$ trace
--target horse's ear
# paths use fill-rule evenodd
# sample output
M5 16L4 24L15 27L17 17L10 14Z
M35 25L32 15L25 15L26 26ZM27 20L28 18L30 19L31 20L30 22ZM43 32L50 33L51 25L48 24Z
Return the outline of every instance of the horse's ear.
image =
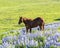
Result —
M23 17L21 16L20 18L23 23Z
M22 17L23 16L19 17L22 18Z

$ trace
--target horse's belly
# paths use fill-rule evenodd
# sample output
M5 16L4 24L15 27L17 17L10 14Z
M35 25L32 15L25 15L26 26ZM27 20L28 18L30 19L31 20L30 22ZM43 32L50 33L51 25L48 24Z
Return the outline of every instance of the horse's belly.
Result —
M31 28L37 27L39 25L32 25Z

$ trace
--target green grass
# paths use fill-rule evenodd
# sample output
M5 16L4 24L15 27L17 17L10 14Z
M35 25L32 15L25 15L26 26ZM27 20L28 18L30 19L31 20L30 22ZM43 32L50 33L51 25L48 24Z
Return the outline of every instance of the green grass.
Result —
M55 22L54 18L55 19L56 19L60 17L60 1L58 0L0 0L0 33L5 32L7 31L16 29L16 30L24 26L24 24L18 25L19 16L21 16L34 19L34 18L38 17L38 16L43 18L45 22L46 23Z

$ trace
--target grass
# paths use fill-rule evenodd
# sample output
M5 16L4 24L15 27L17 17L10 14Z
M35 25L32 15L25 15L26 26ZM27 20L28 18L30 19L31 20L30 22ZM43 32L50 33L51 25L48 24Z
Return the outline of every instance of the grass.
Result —
M19 16L21 16L34 19L34 18L38 17L38 16L43 18L45 22L46 23L55 22L54 18L55 19L56 19L60 18L60 6L59 8L60 4L60 1L58 0L0 0L0 33L10 31L8 30L12 30L16 29L16 30L24 26L24 24L18 25Z

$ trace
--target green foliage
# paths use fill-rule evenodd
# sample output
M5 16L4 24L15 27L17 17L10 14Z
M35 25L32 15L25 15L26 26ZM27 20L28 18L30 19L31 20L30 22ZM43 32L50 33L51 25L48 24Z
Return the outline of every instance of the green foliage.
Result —
M29 47L27 48L37 48L39 47L31 46Z
M44 47L42 48L44 48L45 44L44 39L45 41L45 37L41 37L39 36L35 38L34 38L37 42L38 40L38 48Z
M34 39L42 42L44 42L45 37L44 37L39 36Z
M52 48L58 48L53 45L49 47Z
M26 48L26 45L17 45L19 44L15 45L15 48Z

